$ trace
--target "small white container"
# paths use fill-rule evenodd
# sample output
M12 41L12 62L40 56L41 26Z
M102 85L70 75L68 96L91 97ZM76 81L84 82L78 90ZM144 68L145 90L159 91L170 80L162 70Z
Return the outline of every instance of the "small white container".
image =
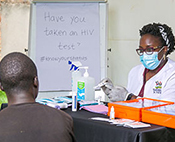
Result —
M115 119L115 115L114 108L112 105L110 112L110 119L113 120Z
M72 111L77 111L77 93L76 92L72 92Z

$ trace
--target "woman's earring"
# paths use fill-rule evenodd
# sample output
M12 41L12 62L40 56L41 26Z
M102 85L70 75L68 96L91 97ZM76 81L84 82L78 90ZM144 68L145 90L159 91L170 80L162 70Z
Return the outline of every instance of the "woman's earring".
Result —
M164 53L164 55L163 59L164 57L164 61L166 57Z

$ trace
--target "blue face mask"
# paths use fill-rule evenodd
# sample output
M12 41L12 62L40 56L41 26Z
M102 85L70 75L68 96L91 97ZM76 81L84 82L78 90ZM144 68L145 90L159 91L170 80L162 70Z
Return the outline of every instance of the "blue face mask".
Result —
M158 54L163 48L158 52L153 52L153 54L149 55L147 55L144 51L144 53L141 57L140 55L140 60L144 66L146 68L150 70L152 70L156 69L159 65L161 61L163 58L163 56L159 62L158 58Z

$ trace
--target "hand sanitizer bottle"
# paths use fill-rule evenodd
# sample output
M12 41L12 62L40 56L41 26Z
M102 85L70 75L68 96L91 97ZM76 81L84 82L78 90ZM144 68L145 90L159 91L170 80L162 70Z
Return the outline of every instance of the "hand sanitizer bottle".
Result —
M80 77L81 79L81 72L79 71L79 67L83 65L78 61L73 61L75 62L68 61L68 64L72 65L71 66L70 70L74 70L72 72L71 82L72 86L72 92L77 92L77 82Z
M71 78L72 82L72 92L77 92L77 84L78 78L79 80L82 76L81 75L81 71L80 73L79 69L75 70L72 72L72 80Z
M80 73L79 68L82 64L78 61L73 62L69 61L68 64L72 65L71 66L70 70L74 70L72 72L71 82L72 86L72 111L77 111L77 82L80 77L81 79L81 71Z
M88 70L88 67L80 67L80 69L85 69L85 73L84 73L83 77L82 77L78 80L77 89L77 98L81 100L90 101L94 101L95 99L95 88L94 90L95 83L95 79L89 76L89 74L87 70Z

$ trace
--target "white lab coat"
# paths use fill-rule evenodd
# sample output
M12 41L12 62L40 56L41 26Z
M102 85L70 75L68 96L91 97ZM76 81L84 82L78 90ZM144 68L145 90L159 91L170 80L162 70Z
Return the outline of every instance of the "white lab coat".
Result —
M161 70L154 76L147 81L145 85L144 92L144 97L156 99L163 100L171 101L175 102L175 62L168 58L168 60L167 62ZM128 84L127 88L128 92L138 95L140 91L143 84L143 74L145 67L141 64L142 65L138 65L131 70L128 77Z

